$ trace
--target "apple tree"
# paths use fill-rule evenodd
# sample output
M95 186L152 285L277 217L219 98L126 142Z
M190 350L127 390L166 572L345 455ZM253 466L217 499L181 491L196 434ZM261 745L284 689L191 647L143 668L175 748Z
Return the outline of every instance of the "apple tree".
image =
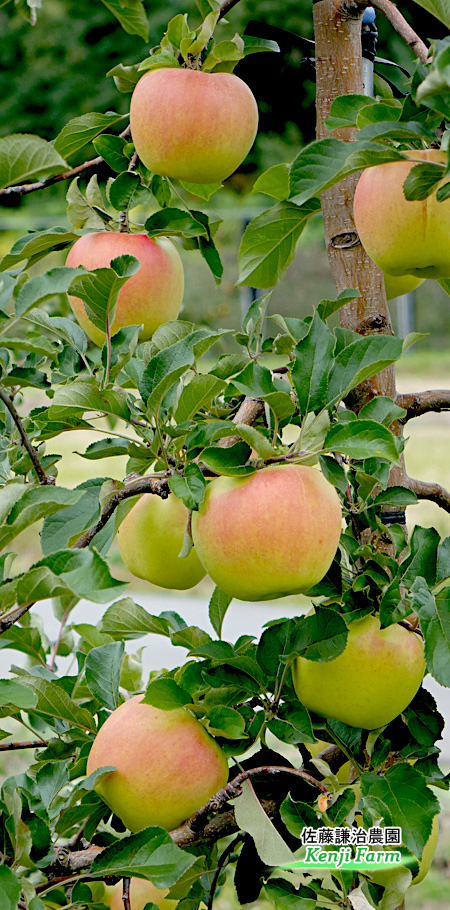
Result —
M450 786L438 760L443 719L421 681L425 672L450 687L450 539L417 525L408 539L405 509L426 498L450 512L450 493L438 484L420 482L405 473L403 427L418 414L449 409L449 390L399 395L394 366L416 335L402 341L393 334L382 272L363 247L353 219L353 199L358 179L386 166L393 176L363 198L363 223L372 227L380 205L399 189L414 260L401 268L404 240L383 220L392 273L436 278L450 293L449 39L427 47L390 0L372 3L414 52L408 94L400 96L384 81L371 94L362 64L361 28L367 0L319 0L314 5L317 139L259 176L253 190L266 195L267 205L246 227L239 250L239 284L260 290L236 333L191 324L179 316L183 260L201 256L220 284L220 220L209 207L254 140L252 95L232 71L247 54L279 52L276 42L233 30L234 1L198 0L198 13L177 14L139 64L119 63L111 70L118 92L136 99L130 130L127 114L90 111L58 125L53 141L20 132L0 139L0 195L24 197L66 182L67 222L23 235L2 258L0 292L0 646L27 657L0 682L1 715L16 722L20 741L1 731L0 750L31 757L4 781L1 793L1 910L58 908L211 908L231 868L240 904L265 897L277 907L398 910L410 885L425 874L437 835L438 789ZM306 224L321 211L337 297L313 301L308 318L286 317L271 311L270 290L282 280ZM209 606L210 632L173 612L152 615L129 596L108 555L117 534L124 560L135 575L177 590L195 584L207 570L216 585ZM322 866L293 872L288 864L303 859L308 842L331 852L339 845L393 846L384 833L401 829L401 865L387 871ZM73 429L90 441L83 454L90 461L127 455L126 475L119 481L104 474L69 489L58 481L58 455L46 454L46 444ZM222 638L223 618L244 599L257 600L305 592L314 610L289 620L277 609L258 640L242 631L235 643ZM154 633L187 650L186 662L175 669L145 675L124 644ZM104 1L128 34L147 38L143 0ZM15 570L16 540L26 529L40 538L40 560ZM50 599L61 627L52 641L39 618L39 604ZM83 599L94 603L96 622L78 623L77 604ZM425 0L420 4L449 26L445 0ZM196 747L171 735L187 725L198 738ZM199 778L201 794L191 806L191 787ZM222 769L217 779L210 770L211 755ZM37 3L22 4L35 20ZM213 125L226 109L217 137ZM96 176L109 167L106 184Z

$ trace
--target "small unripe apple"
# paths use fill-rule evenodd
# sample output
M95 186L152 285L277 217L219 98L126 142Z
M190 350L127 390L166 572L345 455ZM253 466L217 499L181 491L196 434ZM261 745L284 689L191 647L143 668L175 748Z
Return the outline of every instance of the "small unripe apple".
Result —
M165 711L141 702L143 695L136 695L112 712L97 734L88 757L87 770L88 776L99 768L113 765L116 769L99 782L95 789L111 809L133 833L149 826L160 826L168 830L176 828L202 806L228 781L228 767L227 756L198 720L184 708Z
M388 301L409 293L413 291L422 284L424 280L414 276L410 275L393 276L385 273L384 278L386 297Z
M205 496L198 512L192 512L192 530L195 549L208 574L221 589L235 598L252 601L271 599L305 591L320 581L329 569L339 542L342 518L341 505L335 489L318 470L307 465L272 465L245 477L217 477L208 484Z
M369 615L351 622L348 628L348 639L344 651L332 661L320 662L300 657L296 658L292 667L294 688L299 699L308 709L326 717L337 720L352 726L370 730L384 726L392 721L409 705L419 688L425 671L425 665L423 641L419 635L396 623L381 630L378 616Z
M403 192L403 184L412 167L423 162L432 163L436 162L447 163L446 155L439 150L429 149L404 152L414 161L398 161L381 164L366 169L359 179L354 196L354 215L356 227L363 247L376 264L387 274L398 276L407 274L422 278L445 278L450 276L450 198L442 202L437 201L435 192L425 200L407 201Z
M159 889L150 881L136 877L132 877L130 881L130 900L131 910L144 910L147 904L154 903L159 907L159 910L174 910L179 901L165 898L170 889ZM114 888L112 895L110 906L111 910L123 910L124 905L122 900L123 888L122 882L119 882Z
M142 495L125 517L119 527L117 538L122 559L131 573L138 577L165 588L174 589L185 589L193 587L204 577L206 573L193 547L186 558L178 558L182 548L188 515L188 510L182 501L171 493L166 500L150 492Z
M67 266L74 267L83 266L90 270L98 268L109 268L112 260L122 255L131 255L140 260L140 268L124 285L119 293L111 334L115 334L122 327L144 324L140 336L141 341L149 339L160 325L177 318L181 308L184 288L184 272L180 256L172 242L166 238L154 240L143 233L134 233L105 231L89 233L79 238L70 249L66 262ZM92 323L87 314L84 303L80 298L69 295L69 301L77 320L88 336L101 347L107 336Z
M255 99L251 91L243 81L231 73L210 73L184 68L166 68L149 71L138 82L131 98L130 117L131 134L139 157L146 167L157 174L190 182L208 184L219 183L233 173L246 156L255 139L258 122L258 112Z

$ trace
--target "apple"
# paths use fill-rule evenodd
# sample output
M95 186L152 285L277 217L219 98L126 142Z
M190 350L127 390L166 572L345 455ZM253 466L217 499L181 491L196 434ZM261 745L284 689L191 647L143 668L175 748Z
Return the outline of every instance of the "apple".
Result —
M413 291L422 284L424 280L414 276L410 275L393 276L385 273L384 278L386 297L388 301L409 293Z
M159 907L159 910L174 910L179 901L165 898L170 889L158 889L151 881L135 877L132 877L130 881L130 898L131 910L144 910L147 904L154 903ZM123 887L122 880L114 887L110 906L111 910L123 910L123 903L122 899Z
M208 484L205 497L198 511L192 514L192 533L196 551L208 574L221 589L236 599L253 601L266 600L306 591L320 581L329 569L339 542L342 518L340 502L335 489L316 468L292 464L269 466L244 477L217 477Z
M104 766L115 766L117 770L109 774L96 785L95 790L132 833L149 826L160 826L168 830L176 828L209 800L228 781L228 763L224 752L196 718L183 708L166 711L141 703L144 695L137 695L125 702L112 712L97 734L87 759L87 776Z
M246 84L234 74L224 72L210 73L184 68L166 68L149 71L138 82L131 98L130 117L131 134L137 152L144 165L156 174L196 183L210 184L219 183L232 174L249 152L256 136L258 121L258 110L254 96Z
M446 154L438 150L430 149L404 152L414 161L395 161L365 169L358 182L354 198L354 217L357 230L363 247L376 264L387 274L398 276L407 274L422 278L442 279L450 276L450 198L439 204L434 193L423 201L407 201L403 192L403 184L412 167L421 162L447 162Z
M119 294L111 333L115 334L121 327L144 324L139 340L148 340L161 324L176 319L181 309L184 287L184 273L180 256L172 242L166 238L154 240L143 233L134 233L105 231L89 233L79 238L70 249L66 262L67 266L74 267L83 266L90 270L110 266L111 260L125 254L135 256L141 263L140 269L124 284ZM69 301L77 320L88 336L101 347L105 340L105 334L91 322L86 312L84 301L69 294Z
M421 858L419 860L419 869L418 873L412 880L410 886L419 884L426 876L430 868L437 845L439 833L439 828L438 815L433 816L431 832L423 850ZM409 868L404 866L396 866L389 868L376 870L370 873L371 881L384 887L388 884L389 879L400 869ZM396 849L394 847L387 849Z
M131 573L161 587L172 589L185 589L193 587L207 574L193 548L186 558L178 558L182 547L188 515L188 510L182 501L171 493L166 500L155 494L145 493L138 500L120 524L117 536L120 553L125 564Z
M344 651L335 659L325 662L312 661L302 657L296 658L292 667L294 688L299 699L309 710L352 726L370 730L385 726L401 713L409 704L419 689L425 670L424 648L421 636L401 625L395 624L381 630L378 616L369 615L351 622L348 628L348 640Z

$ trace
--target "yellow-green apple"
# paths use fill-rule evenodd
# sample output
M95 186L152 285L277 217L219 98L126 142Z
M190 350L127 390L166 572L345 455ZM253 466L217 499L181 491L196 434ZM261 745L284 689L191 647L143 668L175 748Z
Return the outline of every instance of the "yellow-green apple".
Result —
M408 274L421 278L444 278L450 276L450 198L439 204L435 192L425 200L407 201L403 192L403 183L414 165L422 163L446 163L446 155L437 149L409 151L405 153L412 161L395 161L367 168L358 181L354 199L354 215L356 227L362 244L368 254L385 273L397 276Z
M184 68L164 68L146 73L137 83L131 99L130 118L131 135L138 154L145 166L157 174L190 182L208 184L219 183L233 173L246 156L255 139L258 122L257 104L251 91L243 81L231 73L210 73Z
M140 268L125 284L119 293L112 330L112 335L123 327L143 324L140 341L148 340L161 324L176 319L181 308L184 288L184 273L180 256L172 242L166 238L150 239L147 234L106 231L89 233L79 238L70 249L66 262L67 266L74 267L83 266L90 270L110 267L110 261L124 254L135 256L140 262ZM105 334L91 322L86 312L84 301L69 294L69 302L79 323L89 337L100 346L105 342Z
M344 651L335 659L325 662L319 662L300 657L296 658L292 667L294 688L299 699L310 710L352 726L372 730L388 724L407 707L419 689L425 670L423 641L419 635L398 623L381 630L378 616L369 615L351 622L348 628L348 639Z
M388 301L397 297L410 293L423 283L424 279L421 279L412 275L391 276L385 273L384 278L386 297Z
M426 876L430 868L437 845L439 833L439 828L438 815L433 816L431 832L423 850L421 858L419 860L419 869L418 874L411 880L411 886L419 884ZM404 866L394 866L394 867L376 870L370 873L370 877L372 881L384 887L388 884L389 879L401 868L408 868ZM393 847L389 849L397 849Z
M133 833L153 824L171 830L177 827L203 805L228 781L228 763L224 752L196 718L183 708L167 711L141 703L143 696L137 695L125 702L112 712L97 734L88 757L87 775L102 767L113 766L117 769L101 780L95 789L111 809Z
M173 589L186 589L194 586L207 574L193 548L186 558L178 558L182 548L188 515L188 510L182 501L172 493L165 499L150 493L145 493L138 500L123 520L119 528L117 538L122 559L132 574L162 587Z
M205 496L198 512L193 512L192 529L194 544L198 555L210 577L226 593L241 600L260 601L306 591L320 581L329 569L339 542L342 518L340 502L335 489L316 468L293 464L269 466L245 477L217 477L208 484Z
M168 889L159 889L150 881L143 879L132 877L130 881L130 902L131 910L144 910L147 904L155 903L160 910L174 910L178 903L178 901L171 899L167 899ZM121 881L113 889L110 906L111 910L123 910L123 903L122 898L123 886Z

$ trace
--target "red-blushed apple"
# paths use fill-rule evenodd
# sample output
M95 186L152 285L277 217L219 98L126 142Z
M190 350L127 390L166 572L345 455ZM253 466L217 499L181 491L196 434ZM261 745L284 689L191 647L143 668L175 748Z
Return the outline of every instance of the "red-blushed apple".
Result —
M113 765L116 769L99 782L95 790L132 833L149 826L160 826L168 830L176 828L202 806L228 781L228 763L225 753L196 718L183 708L166 711L141 703L143 695L136 695L112 712L97 734L88 757L87 775L102 767Z
M344 651L333 660L320 662L301 657L296 658L292 668L294 688L299 699L308 709L326 717L337 720L352 726L369 730L376 729L389 723L407 707L419 689L425 670L424 648L422 639L419 635L396 623L382 630L378 616L369 615L351 622L348 628L348 639Z
M147 904L155 903L160 910L174 910L178 903L178 900L167 899L168 889L158 889L151 881L135 877L132 877L130 881L130 900L131 910L144 910ZM121 880L113 889L110 905L111 910L124 910L123 899L122 901L123 885Z
M165 68L147 72L138 82L131 98L130 117L131 134L139 157L146 167L157 174L190 182L208 184L219 183L233 173L247 155L255 139L258 122L257 104L251 91L243 81L231 73L210 73L184 68Z
M422 284L424 280L414 276L410 275L393 276L385 273L384 278L386 297L388 301L409 293L413 291Z
M354 215L356 227L363 247L376 264L387 274L398 276L407 274L422 278L444 278L450 276L450 199L440 203L436 200L436 192L423 201L407 201L404 195L403 184L413 166L422 163L447 162L447 156L437 149L407 151L406 155L415 160L390 162L368 168L361 175L356 188L354 200Z
M81 265L90 270L110 267L110 261L122 255L131 255L140 260L140 269L128 280L119 293L112 330L112 335L123 327L143 324L140 341L148 340L161 324L176 319L181 309L184 287L184 271L179 253L171 241L166 238L154 240L143 233L134 233L106 231L89 233L79 238L70 249L66 262L66 266L77 267ZM69 294L69 301L77 320L88 336L101 347L105 340L105 334L91 322L86 312L84 301Z
M318 470L307 465L272 465L244 477L217 477L208 484L205 497L198 511L192 514L192 531L195 549L208 574L223 591L240 600L259 601L306 591L320 581L329 569L339 542L342 519L340 501L335 489Z
M138 500L122 521L117 534L119 548L123 561L131 573L138 577L165 588L176 589L185 589L193 587L204 577L206 573L193 547L186 558L179 558L183 543L188 514L188 510L182 501L172 493L165 499L150 493L145 493Z

